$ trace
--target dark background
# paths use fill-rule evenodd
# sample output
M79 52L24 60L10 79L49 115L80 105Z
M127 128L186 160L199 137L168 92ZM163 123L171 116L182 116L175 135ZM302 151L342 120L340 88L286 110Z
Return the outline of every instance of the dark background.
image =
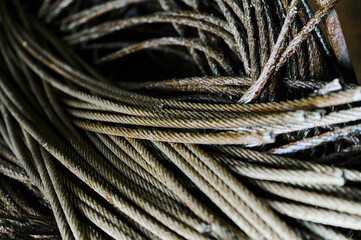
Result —
M337 6L337 11L339 14L340 19L350 54L353 64L354 68L356 72L359 83L361 83L361 0L340 0Z

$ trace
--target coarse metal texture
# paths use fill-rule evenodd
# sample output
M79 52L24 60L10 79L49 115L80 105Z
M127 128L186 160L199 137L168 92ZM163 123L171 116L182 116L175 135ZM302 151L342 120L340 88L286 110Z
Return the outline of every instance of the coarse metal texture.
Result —
M70 0L2 0L0 4L0 239L188 239L192 240L267 239L361 239L361 87L357 83L336 11L337 0L317 1L319 9L313 9L307 0Z

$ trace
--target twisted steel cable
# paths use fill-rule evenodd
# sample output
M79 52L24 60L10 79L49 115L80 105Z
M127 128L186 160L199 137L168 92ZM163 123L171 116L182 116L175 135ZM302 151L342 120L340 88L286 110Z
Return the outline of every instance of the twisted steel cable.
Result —
M356 82L335 8L337 0L316 1L319 7L314 13L307 0L214 0L111 0L107 1L39 0L31 4L24 0L0 1L0 238L5 239L281 239L360 239L361 175L359 163L360 154L361 88Z

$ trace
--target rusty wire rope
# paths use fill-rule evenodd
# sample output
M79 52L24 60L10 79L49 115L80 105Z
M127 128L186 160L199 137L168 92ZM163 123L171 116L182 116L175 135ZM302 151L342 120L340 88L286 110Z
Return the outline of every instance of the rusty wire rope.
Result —
M337 0L316 0L317 9L311 7L307 0L128 0L91 1L75 0L10 1L3 0L0 6L0 239L229 239L361 239L361 144L361 91L354 74L336 11Z

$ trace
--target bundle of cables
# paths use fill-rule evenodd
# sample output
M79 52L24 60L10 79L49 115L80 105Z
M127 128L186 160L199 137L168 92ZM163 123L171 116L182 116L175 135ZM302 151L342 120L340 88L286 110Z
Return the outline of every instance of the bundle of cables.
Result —
M337 0L318 0L313 3L302 0L38 0L0 0L0 239L214 239L284 239L361 239L361 89L355 77L336 10Z

